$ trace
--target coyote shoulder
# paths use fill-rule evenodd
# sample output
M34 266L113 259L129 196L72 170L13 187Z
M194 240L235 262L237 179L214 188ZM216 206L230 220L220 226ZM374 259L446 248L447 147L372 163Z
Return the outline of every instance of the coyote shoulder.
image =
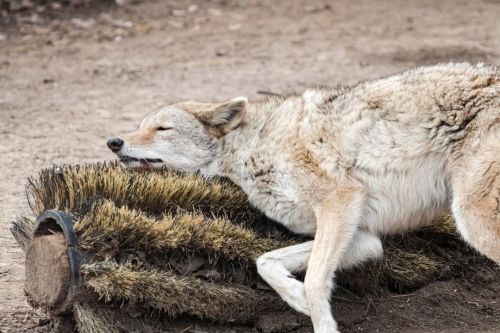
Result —
M108 146L130 167L147 165L228 177L246 192L251 203L273 219L297 233L313 235L315 240L264 254L257 262L258 272L291 307L311 316L316 333L337 332L337 325L330 312L329 298L335 271L383 255L380 235L408 230L426 222L447 211L452 211L458 229L465 241L496 262L500 264L500 68L481 64L449 63L414 69L381 79L363 82L349 87L314 87L302 93L251 101L241 97L220 103L183 102L163 107L145 118L137 131L122 138L109 139ZM305 269L307 274L303 283L295 279L292 274Z

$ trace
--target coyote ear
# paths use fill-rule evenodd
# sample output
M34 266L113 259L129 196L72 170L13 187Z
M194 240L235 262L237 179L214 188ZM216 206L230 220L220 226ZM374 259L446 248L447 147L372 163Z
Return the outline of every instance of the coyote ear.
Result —
M219 136L222 136L241 125L245 114L248 102L248 99L244 97L238 97L217 105L215 108L205 111L198 115L201 122L215 129Z

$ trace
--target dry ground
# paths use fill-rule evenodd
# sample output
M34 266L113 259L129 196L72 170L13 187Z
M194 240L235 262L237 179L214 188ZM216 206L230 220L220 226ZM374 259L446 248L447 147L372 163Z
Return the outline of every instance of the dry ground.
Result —
M193 0L189 1L147 1L118 8L103 5L83 10L62 9L55 15L28 13L20 15L17 22L2 22L0 26L0 229L0 332L30 331L45 323L44 316L31 311L23 297L23 255L8 231L9 223L15 215L27 210L24 189L25 178L42 168L57 163L74 163L114 158L105 145L108 137L134 128L143 115L156 105L185 99L218 100L239 96L258 97L259 91L282 92L301 89L312 83L345 84L389 74L416 65L451 60L482 61L500 65L500 0L351 1L288 1L284 0L210 1ZM500 278L496 276L474 281L437 282L412 295L388 300L373 300L373 306L352 308L357 314L353 317L342 311L337 317L348 332L500 332ZM290 329L306 332L308 327L291 325ZM272 323L263 323L260 330L272 330Z

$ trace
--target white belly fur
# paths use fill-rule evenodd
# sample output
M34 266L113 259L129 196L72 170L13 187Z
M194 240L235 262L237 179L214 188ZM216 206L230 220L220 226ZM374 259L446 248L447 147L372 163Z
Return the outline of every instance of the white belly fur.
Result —
M448 193L443 163L435 159L427 159L407 168L403 173L390 172L380 177L366 176L362 178L368 190L367 203L363 216L361 228L379 234L395 233L412 229L429 222L446 212L448 208Z

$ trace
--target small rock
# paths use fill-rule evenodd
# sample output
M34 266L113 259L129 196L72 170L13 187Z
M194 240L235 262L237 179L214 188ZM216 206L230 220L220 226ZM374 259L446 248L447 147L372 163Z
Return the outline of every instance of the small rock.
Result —
M172 11L172 15L175 16L179 16L177 17L184 16L185 16L187 12L185 11L187 10L177 9L173 9Z
M222 50L217 50L216 52L216 56L221 57L222 57L228 54L227 50L221 49Z
M6 40L7 39L6 35L2 34L0 34L0 42L2 42Z
M11 0L9 3L9 10L12 11L18 11L31 8L34 6L33 2L29 0Z
M369 62L364 60L360 60L362 61L359 61L359 65L362 67L365 67L369 65Z
M193 4L194 5L190 5L187 10L189 13L193 13L197 11L198 10L198 6Z
M62 6L60 2L54 1L55 2L51 2L50 5L51 9L56 10L58 10L62 8Z
M42 35L46 35L50 33L51 31L51 29L46 27L40 26L33 26L33 31L37 34Z
M236 24L232 24L228 26L228 29L231 31L235 31L240 30L241 26L241 24L237 23Z
M329 57L325 54L320 54L316 57L317 61L321 62L327 60L328 58Z
M218 9L213 8L209 8L208 11L209 14L213 16L220 16L222 13L222 11Z
M306 6L305 9L306 11L311 12L317 12L319 11L318 7L314 6Z
M126 29L133 27L133 23L130 21L121 20L117 19L114 19L111 15L103 13L100 17L101 17L102 20L116 27L123 28L128 28Z
M181 22L176 22L172 20L170 20L169 22L168 20L168 25L174 28L181 28L183 27L183 23Z
M331 9L331 5L327 4L323 4L325 5L315 6L307 6L306 5L305 10L312 13L318 13L325 10L329 10Z
M94 26L95 24L95 20L93 19L88 19L86 20L78 18L73 18L72 17L71 22L75 27L82 29L88 29Z
M43 21L41 17L36 13L32 13L28 20L31 24L39 24L43 23Z

